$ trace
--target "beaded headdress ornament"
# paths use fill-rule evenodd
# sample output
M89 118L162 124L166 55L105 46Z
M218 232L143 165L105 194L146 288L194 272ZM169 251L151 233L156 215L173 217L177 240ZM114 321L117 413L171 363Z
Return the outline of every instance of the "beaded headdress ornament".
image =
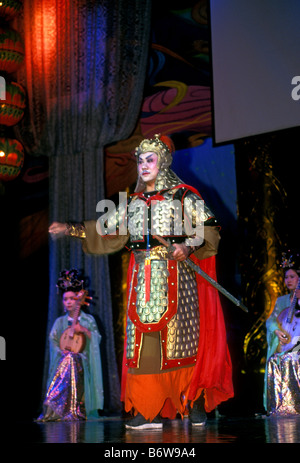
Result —
M142 140L138 147L135 150L135 155L137 159L142 153L153 152L158 155L158 164L157 164L159 171L155 183L155 190L159 191L166 188L171 188L183 182L178 177L170 168L172 161L172 153L175 149L172 140L167 136L155 134L153 138ZM145 183L139 176L138 179L135 191L138 192L145 190Z
M62 293L70 291L75 292L79 292L82 288L83 290L83 284L84 282L80 277L79 271L76 269L72 269L70 270L64 270L60 272L60 276L57 282L56 286Z
M298 252L293 252L290 250L286 251L288 252L283 252L282 255L282 259L281 266L284 270L293 269L299 271L300 267L300 256Z

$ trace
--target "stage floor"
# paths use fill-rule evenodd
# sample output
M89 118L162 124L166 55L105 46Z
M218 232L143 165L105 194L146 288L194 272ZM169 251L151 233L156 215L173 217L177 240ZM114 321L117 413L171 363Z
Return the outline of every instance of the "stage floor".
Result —
M81 422L50 422L46 423L26 422L15 423L14 428L18 430L18 443L30 444L53 443L91 443L106 444L102 447L109 452L125 444L145 444L145 447L150 447L153 443L162 447L167 444L176 445L180 444L180 448L186 444L202 444L207 443L213 444L228 443L238 444L291 443L300 443L300 416L284 417L266 417L261 414L253 417L229 418L209 418L205 427L192 427L188 419L164 420L163 430L126 430L123 419L119 417L102 417L96 420ZM192 448L188 445L188 449ZM125 448L130 448L126 445Z

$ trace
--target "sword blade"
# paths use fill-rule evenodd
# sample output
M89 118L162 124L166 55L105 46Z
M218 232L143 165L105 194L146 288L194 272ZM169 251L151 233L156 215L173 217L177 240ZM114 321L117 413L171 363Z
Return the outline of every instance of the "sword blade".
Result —
M212 278L205 272L196 264L189 258L187 258L186 261L190 267L204 278L213 286L220 292L230 300L237 306L241 308L244 312L249 313L248 309L241 301L236 298L225 289L225 288ZM156 239L169 249L170 253L171 252L175 249L174 248L170 243L163 238L159 236L155 235L152 237Z
M230 300L237 306L241 308L244 311L248 313L248 308L240 301L236 298L230 293L221 285L212 278L197 265L190 259L188 258L186 261L190 267L204 278L213 286L220 292Z

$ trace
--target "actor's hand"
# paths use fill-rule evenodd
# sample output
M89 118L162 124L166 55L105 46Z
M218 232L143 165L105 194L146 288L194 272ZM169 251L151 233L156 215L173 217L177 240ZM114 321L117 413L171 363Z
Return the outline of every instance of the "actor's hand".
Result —
M48 230L50 234L55 236L56 235L61 235L66 233L67 227L66 223L54 222L50 225L50 226Z
M84 327L78 323L77 323L74 328L75 328L75 332L77 333L81 333L85 334L89 339L91 336L91 332L85 327Z
M183 243L179 244L176 243L172 245L175 249L172 254L173 259L179 261L183 261L187 258L189 254L189 250L187 246L184 244Z
M275 329L275 334L278 336L279 340L280 343L282 344L286 344L288 343L288 339L285 333L278 329L276 331Z

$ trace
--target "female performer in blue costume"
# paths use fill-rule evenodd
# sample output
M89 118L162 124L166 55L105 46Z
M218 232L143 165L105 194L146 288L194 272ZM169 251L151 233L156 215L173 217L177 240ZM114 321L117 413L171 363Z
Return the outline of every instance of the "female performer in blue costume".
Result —
M286 294L277 298L273 311L271 315L266 322L268 351L267 349L267 360L265 374L264 397L264 407L269 415L287 415L300 413L300 344L297 345L300 340L300 308L299 304L300 298L300 281L299 277L300 273L300 265L299 254L284 253L281 267L284 269L284 278L285 284L289 292ZM290 309L291 309L291 317L288 321Z
M101 360L99 344L101 339L94 317L81 310L81 306L84 301L83 280L79 279L79 272L75 269L62 271L58 280L57 285L62 296L62 301L66 314L56 319L49 335L50 349L50 362L46 397L43 404L43 412L37 421L64 421L83 420L98 416L97 410L103 409L103 390ZM74 331L74 337L65 337L67 329L73 327Z
M86 221L80 224L62 224L54 221L48 232L55 234L63 233L82 238L84 252L95 254L105 254L118 251L125 246L131 251L127 284L128 292L127 321L122 380L122 397L126 412L131 412L133 417L125 426L132 429L162 428L162 418L174 419L179 412L182 417L188 412L191 424L195 426L205 425L207 412L212 411L219 403L233 397L231 361L228 350L223 315L217 290L191 269L186 260L189 257L214 279L216 279L215 260L220 237L217 221L194 188L183 183L170 168L172 160L172 143L168 137L155 135L152 139L142 140L136 151L138 178L136 189L125 204L106 216L103 229L97 227L95 221ZM194 235L197 223L203 223L203 236ZM158 238L171 241L172 249L168 249ZM196 204L205 204L198 210Z

